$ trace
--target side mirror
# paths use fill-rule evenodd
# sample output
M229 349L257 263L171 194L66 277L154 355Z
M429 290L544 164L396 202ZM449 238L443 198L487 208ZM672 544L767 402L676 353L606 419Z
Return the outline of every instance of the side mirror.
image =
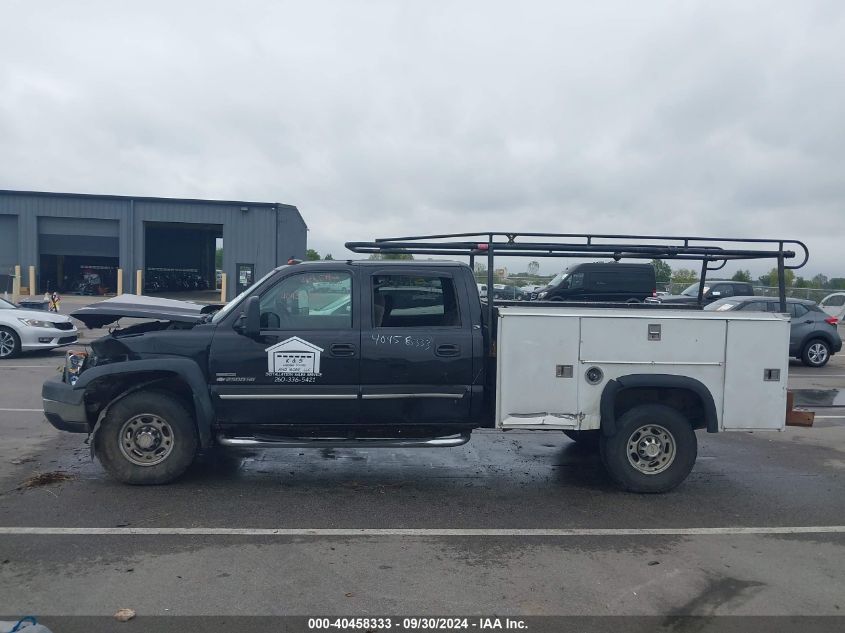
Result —
M243 323L243 334L254 339L260 335L260 298L257 296L252 296L247 300Z

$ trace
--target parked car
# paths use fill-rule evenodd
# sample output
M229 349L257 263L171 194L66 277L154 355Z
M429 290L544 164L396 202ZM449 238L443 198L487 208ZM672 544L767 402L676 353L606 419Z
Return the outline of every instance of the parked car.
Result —
M745 297L754 295L752 283L726 280L714 280L705 283L703 298L703 305L729 297ZM695 282L682 291L681 295L670 295L658 296L657 300L661 303L676 304L694 304L698 303L699 282Z
M611 262L593 262L576 265L557 275L545 286L531 293L531 300L551 301L629 302L643 302L646 298L655 296L656 288L656 277L652 264L634 264Z
M494 284L494 299L516 301L523 300L524 296L522 289L514 285L502 284Z
M840 322L845 321L845 292L835 292L825 297L820 301L819 306L820 308L830 315L837 318Z
M787 308L791 318L791 327L789 355L798 359L804 364L811 367L821 367L827 364L831 356L842 350L842 341L837 329L838 319L827 314L813 301L787 298ZM710 311L753 311L780 312L780 304L777 298L754 296L740 296L721 299L708 304L704 309Z
M8 301L0 298L0 359L12 358L24 351L47 350L77 342L78 331L68 316L37 310L23 309Z

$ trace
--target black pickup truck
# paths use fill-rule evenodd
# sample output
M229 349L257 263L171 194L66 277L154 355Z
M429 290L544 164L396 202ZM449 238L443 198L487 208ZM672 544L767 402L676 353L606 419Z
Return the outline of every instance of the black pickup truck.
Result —
M93 453L113 477L130 484L168 483L183 473L201 450L244 447L451 447L465 443L476 428L555 430L599 449L608 473L626 489L658 493L675 487L688 475L697 457L696 429L714 431L783 427L788 323L777 316L667 309L646 304L612 306L520 303L499 308L481 302L471 266L449 261L362 260L297 263L276 268L223 307L124 295L79 309L71 315L93 329L126 320L90 345L90 350L68 352L62 376L46 381L41 391L46 419L60 430L89 434ZM534 253L510 234L499 244L492 233L484 244L457 242L462 254L493 258L493 246L521 256ZM746 359L748 377L767 375L766 382L750 380L744 393L727 392L726 348ZM536 251L598 252L616 257L625 252L622 245L543 244ZM760 257L759 251L718 251L683 245L668 252L677 257ZM348 243L355 252L397 251L398 245L378 243ZM758 333L729 346L726 338L734 326ZM418 246L413 253L452 254L452 241L441 247ZM624 246L636 257L654 257L656 246ZM744 340L772 351L764 361L744 348ZM772 415L765 406L745 407L750 400L771 404ZM781 247L767 256L792 257Z

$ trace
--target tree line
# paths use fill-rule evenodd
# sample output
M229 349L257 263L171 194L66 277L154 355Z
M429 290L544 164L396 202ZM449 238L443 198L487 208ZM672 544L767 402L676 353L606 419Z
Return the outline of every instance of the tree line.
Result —
M818 274L809 279L795 275L795 271L786 269L784 273L786 287L799 288L841 290L845 289L845 277L837 277L831 278L823 274ZM655 258L652 262L655 269L657 283L665 283L690 284L699 280L699 272L693 269L685 268L672 269L668 263ZM754 283L755 282L760 285L773 287L778 285L778 272L776 267L765 274L756 278L752 278L750 271L741 269L732 276L730 280Z

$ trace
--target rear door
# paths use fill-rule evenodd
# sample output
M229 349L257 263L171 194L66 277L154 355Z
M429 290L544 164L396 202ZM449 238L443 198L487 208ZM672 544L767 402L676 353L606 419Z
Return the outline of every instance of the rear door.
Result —
M360 349L360 331L354 304L355 292L351 267L323 268L309 271L306 264L269 286L265 285L260 289L261 335L252 339L241 332L236 314L219 325L214 336L210 353L210 371L211 389L219 399L220 412L225 421L241 424L264 424L355 423L359 412L358 400Z
M470 316L463 313L457 292L464 287L449 269L417 269L398 267L371 270L362 286L360 298L362 309L361 366L361 415L363 424L420 424L463 423L469 420L473 369L473 340Z
M816 320L806 307L799 303L788 303L787 308L791 318L790 348L795 354L800 353L801 344L816 330Z

